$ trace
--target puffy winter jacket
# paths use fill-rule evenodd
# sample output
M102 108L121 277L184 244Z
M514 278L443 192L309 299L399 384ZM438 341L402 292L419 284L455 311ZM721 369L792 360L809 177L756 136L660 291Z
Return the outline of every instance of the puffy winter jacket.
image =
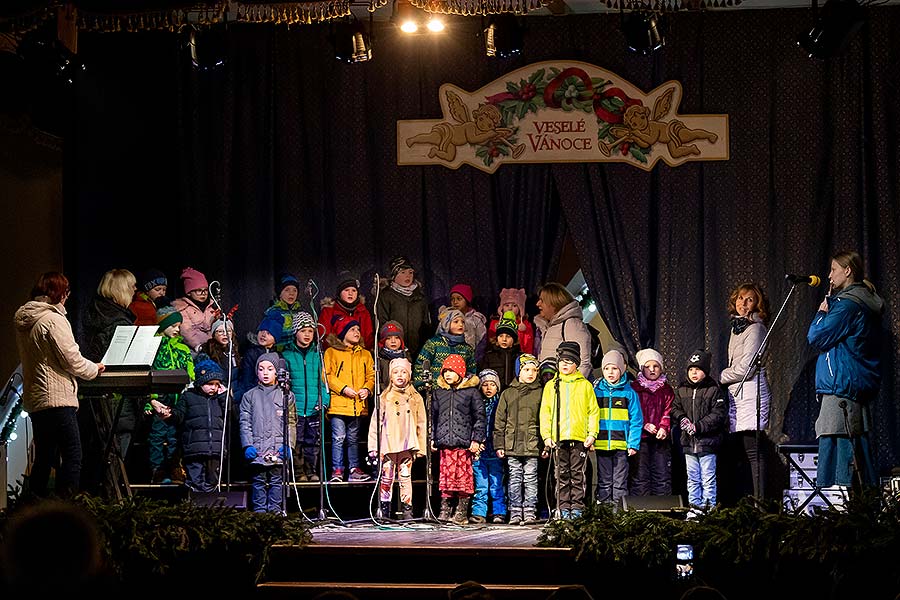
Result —
M879 321L884 308L883 300L863 284L852 284L828 300L829 312L818 311L808 330L808 339L810 345L821 353L817 360L816 371L816 393L836 395L856 401L860 395L868 396L877 390L881 382Z
M316 406L321 398L322 406L327 409L330 404L330 392L325 381L323 370L317 349L311 346L304 349L291 342L287 346L282 355L287 364L290 374L291 388L295 398L298 416L308 417L317 414Z
M757 393L759 393L760 409L760 430L766 429L768 422L770 395L765 369L758 372L750 363L766 336L766 329L758 313L751 313L751 324L740 334L731 333L728 346L728 366L720 373L720 383L729 389L729 432L757 430ZM741 382L748 372L753 374L746 380L741 389Z
M337 333L334 327L336 320L343 317L349 317L356 320L360 323L360 331L364 347L369 350L374 349L374 333L372 320L369 312L364 303L365 298L361 296L351 312L332 298L324 298L321 302L322 309L319 317L320 331L324 328L324 339L326 346L330 345L329 335Z
M218 455L221 451L225 418L226 394L222 393L211 396L206 395L199 389L193 387L182 394L172 413L172 424L180 425L183 453L185 457Z
M421 285L417 281L417 286L410 296L406 296L395 290L388 284L387 280L382 280L383 286L378 294L376 305L378 323L383 324L390 320L394 320L401 324L404 332L404 341L412 356L417 356L425 343L435 332L430 315L428 301L423 294Z
M75 341L64 307L31 300L19 308L14 317L17 347L22 365L23 381L23 407L28 412L36 412L47 408L66 407L79 407L77 378L88 380L96 378L98 374L97 365L84 357Z
M241 448L253 445L259 454L252 461L256 465L270 466L273 464L266 460L266 456L275 456L285 445L296 446L296 417L293 394L288 392L286 400L279 386L265 386L260 384L246 392L240 402L239 421ZM287 417L288 441L284 440L285 416ZM287 406L287 415L283 412Z
M584 323L582 310L577 301L574 300L560 309L549 322L539 316L535 316L535 323L540 332L540 353L538 357L540 361L556 357L556 352L560 343L564 341L574 341L579 344L581 352L581 359L579 365L579 371L587 378L591 377L592 370L591 359L591 336L587 327Z
M515 380L501 393L494 420L493 443L495 451L502 449L509 456L537 456L541 453L542 441L540 434L540 410L542 394L541 383L537 380L528 384Z
M444 360L452 354L458 354L465 359L467 374L474 374L477 370L477 364L474 357L474 350L464 341L463 336L450 336L446 334L438 334L427 341L415 361L413 372L413 381L416 389L422 392L422 388L425 383L425 361L430 362L431 378L432 382L436 382L440 377L440 371Z
M89 361L100 362L107 350L115 333L117 326L130 326L135 324L135 315L129 310L102 296L95 295L87 309L84 324L84 332L85 348L84 355Z
M369 399L351 398L343 395L342 390L348 386L357 391L368 388L369 398L373 398L375 377L374 372L374 362L371 353L360 345L347 346L333 334L328 337L329 347L324 354L325 369L329 388L332 393L330 406L328 410L328 415L357 416L364 416L368 414L367 404Z
M562 441L571 440L584 442L588 436L597 436L600 410L592 386L579 371L567 375L560 373L544 386L540 411L540 428L542 440ZM558 412L556 388L557 380L559 384ZM559 433L557 436L557 421L559 421ZM561 414L561 420L556 417Z
M472 375L453 388L447 385L443 378L439 378L432 392L431 404L433 439L435 446L439 448L468 448L472 442L483 443L486 439L486 420L485 407L479 387L480 382L477 376Z
M688 379L676 389L671 418L677 425L685 416L696 426L696 433L692 436L682 429L680 441L685 453L696 454L717 452L722 442L726 425L727 411L724 390L709 376L694 385Z
M639 450L643 425L643 417L637 392L631 386L627 375L623 375L614 385L602 377L593 385L599 409L599 421L597 438L595 444L596 450L623 450L630 449Z

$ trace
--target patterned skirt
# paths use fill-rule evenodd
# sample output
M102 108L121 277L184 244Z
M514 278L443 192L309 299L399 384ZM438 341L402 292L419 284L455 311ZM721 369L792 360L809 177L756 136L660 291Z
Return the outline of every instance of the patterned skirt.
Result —
M474 482L472 462L472 453L465 448L440 449L439 488L442 492L452 491L470 495L474 494Z

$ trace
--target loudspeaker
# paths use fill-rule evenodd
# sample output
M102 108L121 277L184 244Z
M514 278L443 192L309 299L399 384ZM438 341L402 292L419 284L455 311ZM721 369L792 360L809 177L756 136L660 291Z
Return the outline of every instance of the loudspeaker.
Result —
M192 504L200 506L218 507L220 506L241 509L247 509L247 495L245 491L230 491L212 492L204 493L191 491L189 497L189 499Z
M667 496L625 496L622 500L623 510L630 510L656 512L677 512L684 509L683 498L679 495L671 495Z

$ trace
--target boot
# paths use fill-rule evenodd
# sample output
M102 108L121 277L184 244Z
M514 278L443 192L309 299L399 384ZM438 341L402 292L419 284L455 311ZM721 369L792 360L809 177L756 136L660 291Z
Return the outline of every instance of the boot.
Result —
M535 509L533 508L527 508L523 510L523 515L521 525L532 525L538 522Z
M444 522L449 522L451 519L452 510L452 506L449 498L441 498L440 513L437 520Z
M386 519L392 519L391 508L391 501L381 501L380 505L382 517Z
M468 518L468 523L473 524L486 524L486 517L479 515L473 515ZM455 516L454 519L455 521Z
M523 523L523 513L521 507L511 507L510 514L509 525L517 525Z
M304 463L304 467L305 473L309 482L318 482L319 478L315 464Z
M470 501L470 497L460 497L455 511L452 520L453 523L459 525L468 525L468 513Z
M412 505L407 503L402 503L401 508L402 506L402 520L407 521L414 519Z

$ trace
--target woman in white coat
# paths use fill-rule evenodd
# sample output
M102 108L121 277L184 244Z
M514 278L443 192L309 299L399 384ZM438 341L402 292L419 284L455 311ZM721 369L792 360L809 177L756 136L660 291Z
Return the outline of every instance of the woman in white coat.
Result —
M769 415L770 393L764 369L750 363L762 345L767 332L765 322L768 317L768 308L765 295L757 284L746 283L737 286L729 297L728 308L731 319L731 333L728 346L728 363L720 376L721 384L729 389L729 430L749 464L754 496L758 498L763 498L766 475L765 463L761 445L764 439Z
M564 341L578 342L581 353L579 369L588 380L592 382L591 345L591 334L584 322L582 310L578 302L563 285L551 281L540 288L537 306L540 312L534 320L540 334L540 346L535 348L541 362L549 358L555 358L559 344Z

